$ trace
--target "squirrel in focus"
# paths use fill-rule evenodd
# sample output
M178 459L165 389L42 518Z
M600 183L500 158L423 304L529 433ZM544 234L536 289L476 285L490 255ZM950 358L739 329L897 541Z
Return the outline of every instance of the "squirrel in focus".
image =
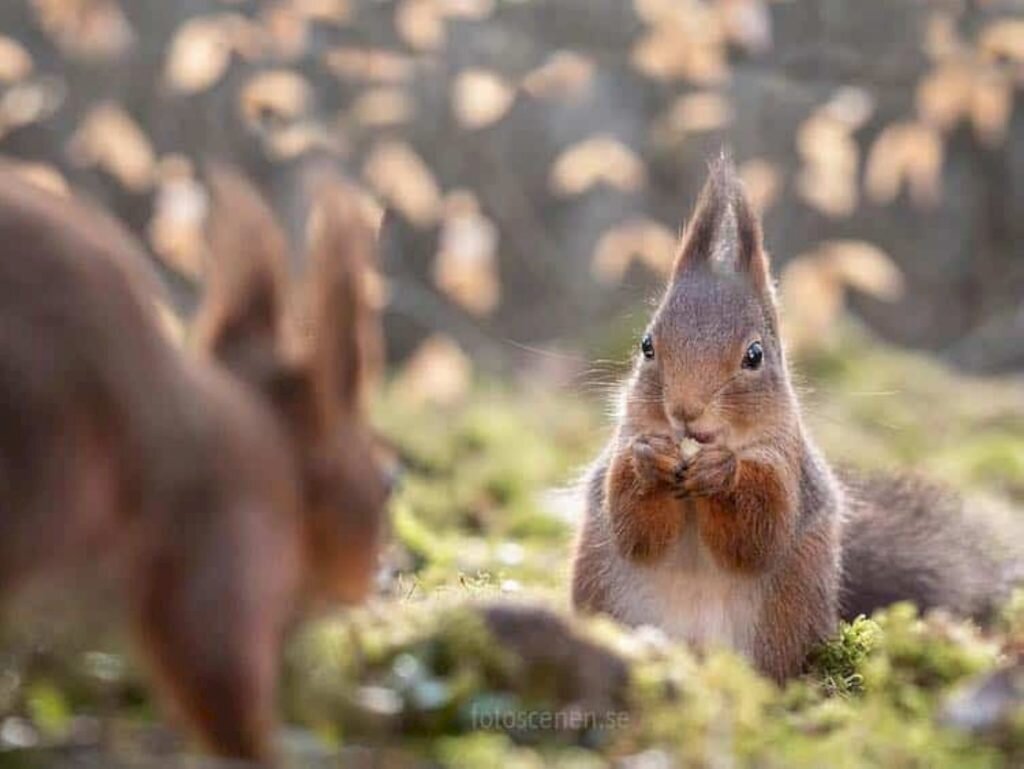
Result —
M0 167L0 470L0 600L8 599L26 583L74 567L110 570L164 698L212 752L235 758L269 760L273 753L277 668L283 634L302 608L314 601L358 602L372 586L390 479L365 414L364 391L380 356L380 321L364 290L373 248L372 231L359 214L356 199L333 180L319 185L311 218L305 337L287 334L287 241L269 208L243 177L221 168L210 175L214 204L208 236L211 264L197 331L200 355L186 355L164 334L156 311L159 294L142 248L116 221L85 204L43 191Z
M800 672L810 648L833 633L840 617L849 619L899 600L912 600L923 610L941 605L961 614L982 616L1008 587L1015 564L963 512L959 500L938 487L907 477L839 477L822 455L804 425L780 337L778 308L760 225L729 159L715 161L685 233L664 295L642 338L635 366L622 395L615 435L585 477L586 514L576 545L572 591L577 610L607 613L625 624L658 626L670 636L700 645L724 645L746 656L764 673L780 681Z

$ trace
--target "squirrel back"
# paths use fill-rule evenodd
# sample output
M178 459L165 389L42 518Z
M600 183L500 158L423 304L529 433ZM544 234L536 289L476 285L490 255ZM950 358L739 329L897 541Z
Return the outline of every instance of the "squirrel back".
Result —
M112 219L83 203L48 194L0 168L0 488L0 601L11 597L21 584L78 562L112 564L143 652L168 703L214 753L263 760L271 755L278 652L284 631L302 606L316 600L359 601L372 583L388 485L365 414L363 396L379 344L379 321L364 292L373 241L351 198L334 182L320 187L309 252L308 322L303 336L288 333L286 242L271 212L247 182L229 170L215 168L210 176L214 202L209 235L211 273L199 320L199 355L186 355L167 339L158 321L153 283L142 248Z

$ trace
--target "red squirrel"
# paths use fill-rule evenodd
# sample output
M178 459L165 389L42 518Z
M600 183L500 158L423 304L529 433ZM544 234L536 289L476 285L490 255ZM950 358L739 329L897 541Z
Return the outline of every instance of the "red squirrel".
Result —
M668 635L699 644L726 645L751 659L760 670L780 681L799 672L810 648L833 632L840 616L849 618L901 599L915 600L922 608L943 605L968 614L980 614L1006 583L1007 569L963 516L955 497L911 479L840 479L807 434L779 334L779 314L760 224L728 159L714 163L678 252L666 292L643 336L632 375L625 387L615 434L586 477L586 515L577 541L572 589L575 608L606 613L627 624L660 626Z
M283 633L298 611L311 601L358 602L372 585L389 484L364 411L364 390L380 352L379 320L365 293L365 273L372 257L372 237L351 196L334 182L321 185L309 248L308 332L303 339L287 334L287 241L269 209L248 182L223 168L210 175L214 204L209 233L212 272L197 323L200 355L186 355L161 331L144 251L116 222L85 204L49 194L0 169L0 592L7 599L24 583L74 563L112 563L141 647L167 702L212 752L230 757L270 760L278 659Z

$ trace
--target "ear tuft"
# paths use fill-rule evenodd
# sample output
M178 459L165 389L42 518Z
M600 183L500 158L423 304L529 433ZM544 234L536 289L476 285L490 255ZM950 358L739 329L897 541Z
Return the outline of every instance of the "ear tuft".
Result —
M696 211L684 235L681 249L674 270L676 276L695 266L707 266L719 272L747 274L759 284L768 285L767 260L763 250L760 223L748 200L743 186L730 156L724 152L710 164L708 177L700 196Z
M229 363L254 345L271 350L278 344L283 321L286 287L287 241L272 213L260 195L244 177L224 166L213 165L207 173L213 203L207 227L207 243L209 248L207 287L197 321L196 340L200 348Z
M708 262L714 253L724 221L728 218L736 180L736 174L731 159L723 152L718 158L709 164L708 177L700 194L694 215L687 226L675 267L676 273L692 266Z
M768 289L771 283L769 259L763 245L762 229L760 219L751 206L742 182L737 178L733 191L732 207L737 237L735 246L737 270L745 272L762 289Z

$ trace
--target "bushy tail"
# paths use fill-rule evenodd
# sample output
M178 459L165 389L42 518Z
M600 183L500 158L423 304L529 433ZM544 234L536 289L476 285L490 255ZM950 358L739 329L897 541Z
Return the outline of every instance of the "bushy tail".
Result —
M996 503L979 502L968 510L957 494L914 477L848 476L843 478L849 498L849 515L844 525L841 615L848 620L898 601L913 601L922 611L941 606L959 615L985 620L1024 576L1024 522L1009 509Z

